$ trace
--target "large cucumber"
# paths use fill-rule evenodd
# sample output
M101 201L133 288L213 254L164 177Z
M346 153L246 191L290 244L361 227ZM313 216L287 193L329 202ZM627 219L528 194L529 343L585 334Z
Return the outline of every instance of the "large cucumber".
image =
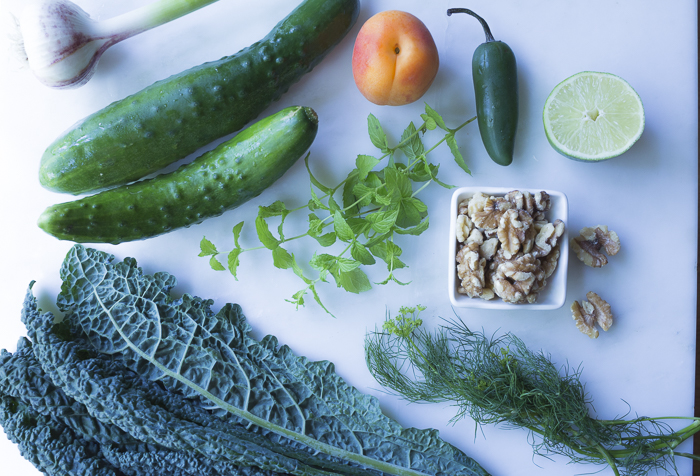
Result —
M133 95L112 104L77 123L49 146L42 157L39 178L43 186L53 191L79 194L130 182L157 171L219 138L241 129L315 66L344 36L354 24L359 13L359 0L305 0L262 40L232 56L201 65L156 83Z
M175 229L192 225L236 207L258 195L286 172L291 166L312 144L318 130L318 117L311 108L294 106L284 109L255 123L215 149L170 173L158 175L154 178L110 189L78 200L54 205L46 209L37 222L42 229L60 239L90 243L103 242L116 244L156 236Z

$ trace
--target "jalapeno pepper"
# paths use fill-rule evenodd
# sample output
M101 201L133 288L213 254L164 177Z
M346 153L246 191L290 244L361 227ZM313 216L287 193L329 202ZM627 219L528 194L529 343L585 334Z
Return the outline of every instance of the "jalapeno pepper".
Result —
M472 58L472 71L476 102L477 118L482 141L491 159L498 164L506 166L512 163L518 119L518 93L516 59L510 47L504 42L495 40L486 21L471 10L463 8L454 8L447 10L448 17L455 13L466 13L478 19L485 31L486 41L477 47Z

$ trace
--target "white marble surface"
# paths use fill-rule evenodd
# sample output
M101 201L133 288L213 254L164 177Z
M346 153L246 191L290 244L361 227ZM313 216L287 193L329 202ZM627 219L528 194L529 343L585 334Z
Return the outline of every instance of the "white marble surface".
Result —
M280 199L295 205L308 201L308 177L301 160L274 186L243 207L200 225L145 241L96 248L113 253L119 260L132 255L147 272L166 271L180 278L176 291L214 299L216 310L227 302L240 302L258 337L272 333L299 354L335 362L338 373L359 389L378 397L385 412L406 426L439 428L442 437L474 457L493 475L570 475L596 471L597 467L568 464L563 457L533 457L526 432L490 426L476 432L472 420L448 423L455 410L448 405L411 405L383 393L364 366L363 339L366 332L382 322L387 309L395 313L400 305L427 304L426 325L457 315L473 327L491 333L514 332L533 349L548 352L557 364L583 365L582 377L600 418L611 418L629 411L651 416L692 415L694 390L698 156L696 2L688 0L660 3L646 0L591 0L471 1L363 0L361 17L349 36L314 70L264 113L271 113L293 103L311 106L320 114L320 134L311 149L311 167L327 181L340 181L353 165L357 153L374 153L366 131L366 115L375 113L394 140L422 111L422 102L402 107L379 107L366 102L353 85L350 62L353 40L363 21L381 10L400 9L412 12L426 23L435 38L442 59L438 76L424 99L454 125L475 114L470 68L471 53L484 37L479 25L466 17L446 17L447 7L469 6L487 19L495 36L512 46L518 61L521 111L515 162L509 167L496 166L485 154L475 123L458 134L458 144L474 174L468 177L455 165L445 147L431 157L441 163L440 176L454 185L555 189L569 197L569 230L606 223L622 237L622 251L603 269L589 269L571 257L566 304L559 310L538 312L452 309L446 291L446 240L451 192L432 185L420 195L429 207L431 226L423 235L400 240L409 267L397 276L410 286L387 285L357 296L326 285L319 293L338 318L330 318L313 302L298 311L286 301L302 284L291 272L274 269L267 251L243 255L238 282L225 273L214 273L198 254L203 234L224 248L232 244L231 227L241 219L252 225L258 207ZM0 238L0 347L12 351L24 330L19 318L23 296L31 279L43 308L49 309L59 289L58 269L71 243L59 241L37 229L36 219L46 206L69 198L41 189L36 175L43 148L75 121L170 74L233 53L262 37L298 3L290 0L223 1L114 47L103 56L94 79L80 89L62 92L45 88L9 57L4 32L0 46L0 213L3 223ZM585 164L564 159L549 147L542 128L541 109L548 94L559 81L582 70L606 71L625 77L642 97L646 112L646 131L627 154L601 164ZM617 319L612 329L593 341L576 330L568 307L593 289L611 304ZM0 436L1 474L39 474L4 436ZM80 0L82 7L96 18L107 18L145 3L138 0ZM3 0L0 14L19 13L23 0ZM309 258L315 248L307 241L293 251ZM241 238L250 247L256 243L249 225ZM384 269L369 269L372 281L384 280ZM691 475L690 462L678 461L679 473Z

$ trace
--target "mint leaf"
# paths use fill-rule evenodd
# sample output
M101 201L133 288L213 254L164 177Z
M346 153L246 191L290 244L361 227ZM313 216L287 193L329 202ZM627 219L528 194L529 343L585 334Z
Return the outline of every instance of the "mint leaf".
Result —
M435 122L437 126L446 131L450 133L450 129L446 127L445 123L443 119L440 114L439 114L426 103L425 104L425 109L427 116Z
M409 282L402 282L397 279L396 278L393 273L390 273L388 277L383 281L379 283L375 283L379 285L384 285L388 283L390 281L392 281L402 286L405 286L411 283Z
M382 186L384 182L383 181L378 172L370 172L365 180L364 179L364 184L369 187L376 189ZM383 170L382 175L383 177Z
M234 241L236 248L240 248L240 246L239 241L243 226L245 222L241 221L233 227L232 232L234 236Z
M330 232L323 235L318 236L314 236L314 237L319 244L324 247L328 247L332 245L336 242L337 237L335 232Z
M399 208L399 213L396 221L396 225L401 228L409 228L418 225L427 214L427 207L423 202L416 198L409 198L402 198Z
M421 116L425 123L425 128L428 130L434 130L438 127L434 119L430 118L427 114L421 114Z
M425 170L430 174L430 178L436 183L444 188L451 189L455 186L444 183L437 178L438 168L439 170L439 165L429 164L426 163Z
M213 243L204 237L200 242L200 252L198 256L202 257L215 255L218 254L218 251Z
M342 215L338 210L334 214L334 227L337 238L345 242L353 242L355 235L350 227L346 222Z
M337 278L337 284L347 291L358 294L362 292L370 290L372 286L367 276L359 267L347 272L340 271Z
M390 194L388 190L378 191L374 196L373 199L374 202L381 206L385 206L387 207L392 205L393 201L393 194Z
M239 257L242 251L242 248L235 248L228 254L227 263L229 272L233 275L237 281L237 269L240 263Z
M372 265L376 263L376 261L372 255L366 247L359 242L355 241L351 247L351 256L363 265Z
M336 201L332 195L328 195L328 208L333 215L336 211L341 211L341 208Z
M380 161L373 156L365 155L358 155L356 161L356 169L357 167L358 178L362 181L366 179L368 175Z
M371 188L362 183L359 183L354 186L353 191L353 195L358 202L358 206L361 208L366 206L370 204L376 195L376 190L373 188Z
M287 269L292 267L294 262L293 256L283 248L279 246L272 250L273 260L274 266L280 269Z
M360 262L353 259L344 258L339 256L337 259L338 270L341 272L348 272L358 268L361 264Z
M322 302L319 295L318 294L314 285L311 285L309 288L311 291L315 301L328 314L335 318L335 317L325 306Z
M371 113L368 117L368 129L371 141L375 147L379 148L384 154L390 152L388 145L387 137L378 119Z
M329 254L317 254L315 253L309 262L312 268L320 271L323 270L329 270L335 265L337 261L337 257Z
M359 236L367 233L371 228L370 224L366 219L358 217L351 217L346 220L346 222L350 227L353 231L356 236Z
M398 258L402 253L402 249L392 241L384 241L371 247L372 254L383 260L387 265L387 269L390 271L406 267L406 265Z
M354 188L360 181L357 168L349 173L343 185L342 196L344 209L348 213L359 213L361 205L353 205L357 200L354 194Z
M215 256L211 256L209 263L211 268L216 271L225 271L225 269L223 265L217 260Z
M267 249L273 250L279 246L280 241L275 238L269 230L267 222L262 217L258 216L255 221L257 234L260 241Z
M425 150L422 142L416 130L415 126L412 121L404 131L401 137L400 144L401 144L400 149L406 156L410 160L414 160L424 154Z
M405 229L399 228L395 229L395 232L399 234L409 235L413 235L415 236L419 235L429 228L429 218L426 216L424 220L420 222L417 226L409 228L403 228Z
M385 170L385 176L387 188L390 194L396 193L395 199L398 199L402 197L410 197L412 194L412 187L411 182L407 175L394 168L388 167Z
M424 160L416 165L408 174L408 178L416 182L426 182L432 179L430 171L430 164Z
M367 221L369 222L372 229L381 234L389 232L395 225L399 210L395 210L382 212L377 212L371 213L366 216Z
M280 216L284 217L289 214L289 212L286 207L284 203L280 201L275 201L274 203L268 206L259 206L258 216L265 218L276 216Z
M317 215L312 213L308 215L309 222L308 229L308 234L313 237L319 236L323 231L325 224L322 220L319 219Z
M316 194L312 188L310 192L312 197L309 205L309 209L313 211L318 210L327 210L329 209L319 198ZM313 203L313 207L312 208L311 203Z
M312 281L304 275L303 271L295 260L292 255L293 260L292 261L292 265L291 267L294 273L300 278L308 285L312 285Z
M306 294L307 290L308 289L303 289L294 293L291 300L287 299L286 301L296 305L297 310L299 306L304 306L304 295Z
M446 139L446 141L454 157L455 161L467 174L471 175L471 172L466 164L462 155L459 150L454 134L449 134Z

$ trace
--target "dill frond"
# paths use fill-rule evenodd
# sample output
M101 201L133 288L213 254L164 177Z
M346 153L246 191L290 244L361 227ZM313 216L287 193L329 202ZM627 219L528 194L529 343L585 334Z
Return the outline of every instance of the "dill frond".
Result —
M417 316L424 308L401 308L400 314L392 320L389 315L383 329L366 335L365 354L367 367L381 385L410 402L419 403L451 402L457 409L452 423L468 416L478 425L499 424L509 428L524 428L530 431L529 439L535 454L543 456L557 454L569 457L572 462L608 465L618 474L640 476L654 470L676 471L675 456L700 459L696 456L673 451L677 446L700 430L700 419L689 417L655 418L637 417L630 419L601 420L591 416L592 402L580 379L582 367L556 366L549 355L532 351L518 338L510 333L497 337L489 337L482 333L471 331L462 320L445 321L433 334L424 330ZM686 428L676 431L665 421L675 419L693 420Z

